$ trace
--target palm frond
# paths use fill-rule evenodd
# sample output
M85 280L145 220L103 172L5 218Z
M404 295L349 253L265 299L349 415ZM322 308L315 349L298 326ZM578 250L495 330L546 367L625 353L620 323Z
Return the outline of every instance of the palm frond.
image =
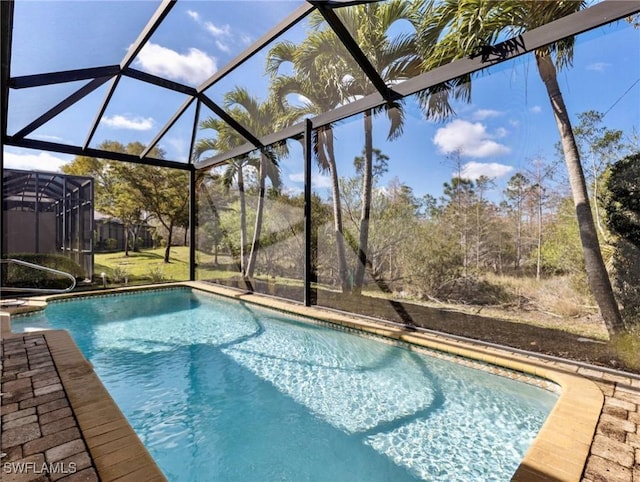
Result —
M194 151L193 156L195 160L199 160L202 154L206 152L213 151L217 153L219 150L219 146L215 138L204 138L198 140L194 147Z
M278 43L270 49L267 55L266 68L266 72L272 77L276 76L282 64L288 62L293 63L295 54L297 47L293 42L286 40Z
M223 104L226 108L237 107L244 109L249 116L256 115L259 111L260 108L257 99L251 95L246 88L241 87L237 87L225 94Z
M323 172L329 171L329 162L326 150L327 142L327 136L332 128L329 126L324 126L313 130L312 137L312 148L317 160L318 165Z

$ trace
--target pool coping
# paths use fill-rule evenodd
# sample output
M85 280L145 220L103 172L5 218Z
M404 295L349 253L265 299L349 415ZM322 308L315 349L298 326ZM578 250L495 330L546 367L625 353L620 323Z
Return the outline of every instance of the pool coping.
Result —
M433 350L444 352L545 379L557 384L560 388L559 398L521 462L512 479L516 481L580 481L585 468L604 402L604 395L595 383L560 364L537 357L513 352L507 348L489 347L481 343L456 339L446 335L414 331L400 326L393 326L360 317L316 307L307 307L284 300L198 281L102 290L32 298L29 304L9 310L14 314L43 309L49 300L55 300L97 295L115 294L142 290L187 287L296 315L337 324L352 329ZM65 376L69 384L69 402L76 412L74 402L79 404L81 416L90 418L85 424L96 423L91 417L92 408L99 408L103 400L110 400L110 412L118 420L118 414L128 426L126 420L91 368L90 373L101 387L95 390L105 392L98 397L83 395L87 385L74 382L74 370L70 369L70 374ZM61 356L61 378L67 391L62 373L72 366L65 356L74 353L88 364L67 333L71 347L61 335L52 335L60 331L50 331L52 355ZM133 430L129 427L133 435L149 457L148 453ZM88 428L90 436L95 425ZM3 330L9 322L0 319L4 323ZM81 431L85 432L85 427L80 423ZM144 466L150 466L145 458ZM60 342L62 349L55 347Z

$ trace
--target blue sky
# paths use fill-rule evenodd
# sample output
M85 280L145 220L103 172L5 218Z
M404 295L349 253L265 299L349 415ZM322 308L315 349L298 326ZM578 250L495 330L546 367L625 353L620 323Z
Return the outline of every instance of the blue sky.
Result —
M554 159L558 135L545 90L530 55L500 65L474 78L471 103L456 105L456 116L441 123L428 122L412 97L406 100L404 136L394 142L385 140L389 122L382 116L374 121L374 144L390 157L390 172L380 183L384 184L394 176L411 186L417 194L440 194L442 185L457 171L450 156L458 151L463 176L475 178L482 174L497 178L497 193L511 175L537 158ZM126 51L157 6L157 2L138 1L122 2L58 2L18 1L16 7L12 76L119 63ZM303 2L299 1L258 1L208 2L179 0L164 23L133 63L133 67L196 87ZM605 119L607 127L629 131L640 126L640 83L634 85L612 109L613 104L640 78L640 30L623 21L577 37L573 67L559 73L559 82L573 121L578 113L588 110L609 111ZM183 96L124 78L108 108L92 142L94 147L104 140L149 142L182 102ZM30 135L38 139L81 145L109 85L105 85ZM84 84L70 84L12 91L9 127L10 134ZM230 78L206 93L219 103L226 91L239 84L261 98L266 94L267 82L261 71L265 59L263 55L242 65ZM340 173L353 174L352 158L361 153L364 138L361 116L340 122L335 131ZM72 156L6 147L5 168L56 170ZM189 110L161 144L169 159L186 162L190 132ZM291 158L283 163L284 177L292 191L301 189L301 149L293 148ZM298 42L304 35L304 24L285 34L287 39ZM327 186L327 178L316 172L313 181L318 188Z

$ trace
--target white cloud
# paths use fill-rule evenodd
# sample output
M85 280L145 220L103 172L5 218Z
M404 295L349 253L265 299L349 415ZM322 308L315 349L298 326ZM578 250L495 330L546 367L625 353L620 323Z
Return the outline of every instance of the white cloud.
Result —
M301 194L305 191L302 188L294 186L283 186L281 191L285 194L292 196L296 196Z
M516 119L512 119L508 121L510 126L515 127L517 127L516 128L520 126L520 120Z
M144 118L140 117L128 118L125 116L116 114L112 116L104 116L100 122L103 123L109 127L117 129L126 129L144 131L151 129L154 122L152 118Z
M534 106L530 108L530 112L537 114L542 112L542 110L541 106L537 105Z
M187 10L187 13L191 18L197 22L201 21L200 20L200 16L198 12L196 11L191 10Z
M218 40L216 40L215 43L219 50L229 53L230 51L230 49L228 45Z
M490 178L499 178L511 172L514 168L510 166L498 163L481 163L472 161L463 165L459 177L472 180L476 180L481 176L486 176Z
M312 187L315 188L321 189L326 188L331 188L332 186L331 178L329 176L323 175L319 175L315 174L317 175L312 176Z
M217 69L216 59L207 55L206 53L196 48L190 48L187 54L181 54L175 51L153 43L147 43L141 51L135 61L135 64L147 72L152 74L169 78L175 80L184 81L192 85L201 83L215 73Z
M486 119L489 118L497 117L503 115L503 113L499 111L488 109L479 109L473 113L473 119L476 120L481 121Z
M320 175L316 174L315 176L311 177L311 186L312 186L317 189L328 189L332 186L331 182L331 178L328 176L323 176L321 173Z
M298 173L293 173L288 176L291 181L300 183L304 183L304 173L302 172Z
M234 32L229 24L225 24L221 26L217 25L210 21L203 21L199 13L188 9L187 13L196 23L200 25L211 35L216 38L215 43L218 49L226 53L231 53L231 48L229 45L229 41L235 41L236 44L238 39L243 44L247 45L251 44L253 40L252 37L247 34ZM219 39L225 39L228 41L224 42Z
M204 24L206 30L215 37L221 37L228 36L231 32L231 28L227 23L221 27L216 26L216 25L209 21Z
M598 62L587 65L586 69L592 71L602 72L610 66L611 64L603 62Z
M7 152L5 150L4 155L4 168L14 169L48 171L52 171L56 172L60 170L61 166L69 162L69 159L64 159L47 152L41 152L37 154L23 154Z
M510 152L510 148L492 140L493 136L486 132L486 128L481 122L473 123L463 120L457 119L443 127L438 129L433 139L434 144L439 147L440 153L449 154L459 150L460 155L479 158L505 154Z
M506 137L508 133L507 129L503 127L500 127L496 129L496 131L495 136L498 138L502 138Z
M317 188L329 188L332 186L331 179L329 176L314 174L312 177L312 187ZM296 173L289 174L288 178L292 181L298 183L304 183L304 172Z

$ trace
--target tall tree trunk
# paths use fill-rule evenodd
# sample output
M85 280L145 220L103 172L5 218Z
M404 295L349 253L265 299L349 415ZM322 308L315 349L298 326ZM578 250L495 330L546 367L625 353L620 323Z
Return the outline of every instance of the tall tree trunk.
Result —
M481 240L481 236L480 213L480 208L482 201L482 196L481 194L476 204L476 270L479 271L480 267L480 260Z
M172 240L173 228L174 226L172 221L169 225L166 246L164 256L164 263L169 263L170 261L170 252Z
M132 249L134 253L139 252L138 241L140 229L140 224L134 224L133 228L131 229L132 243Z
M256 217L252 243L249 259L246 272L246 277L252 278L254 272L258 250L260 249L260 240L265 198L265 189L266 167L265 163L267 162L266 156L261 152L259 171L259 186L258 201L256 211Z
M520 266L522 254L522 211L520 198L518 198L517 205L517 222L516 245L516 251L515 266L516 276L519 276L520 272Z
M333 132L330 126L324 132L325 140L327 148L327 156L332 185L334 225L338 263L339 277L342 293L348 292L349 287L348 282L346 256L343 231L342 212L338 172L335 157Z
M127 225L123 225L124 244L125 256L128 257L129 255L129 229Z
M539 178L538 183L538 207L537 238L537 244L536 267L536 279L539 281L541 277L541 258L542 236L542 229L543 199L543 194L544 194L541 182L541 178Z
M568 114L557 80L557 73L551 57L538 52L536 58L539 74L546 87L560 136L568 172L578 222L586 269L591 290L599 307L603 320L611 337L625 330L617 304L614 297L609 277L602 258L597 233L592 214L583 170Z
M353 292L357 294L361 293L364 282L364 275L367 262L368 240L369 235L370 213L372 197L373 159L372 120L372 111L367 109L364 113L365 141L365 156L363 173L361 217L360 222L359 244L358 251L358 261L355 272Z
M240 207L240 270L243 277L246 275L246 268L247 264L246 253L246 207L245 190L243 172L243 168L241 164L238 167L237 176Z
M498 271L501 276L503 275L503 261L502 257L503 251L503 231L501 228L499 231L499 235L498 256Z
M465 202L465 206L462 214L463 218L463 223L461 241L463 257L463 276L466 278L468 274L469 257L468 246L468 216L467 209L468 207Z

